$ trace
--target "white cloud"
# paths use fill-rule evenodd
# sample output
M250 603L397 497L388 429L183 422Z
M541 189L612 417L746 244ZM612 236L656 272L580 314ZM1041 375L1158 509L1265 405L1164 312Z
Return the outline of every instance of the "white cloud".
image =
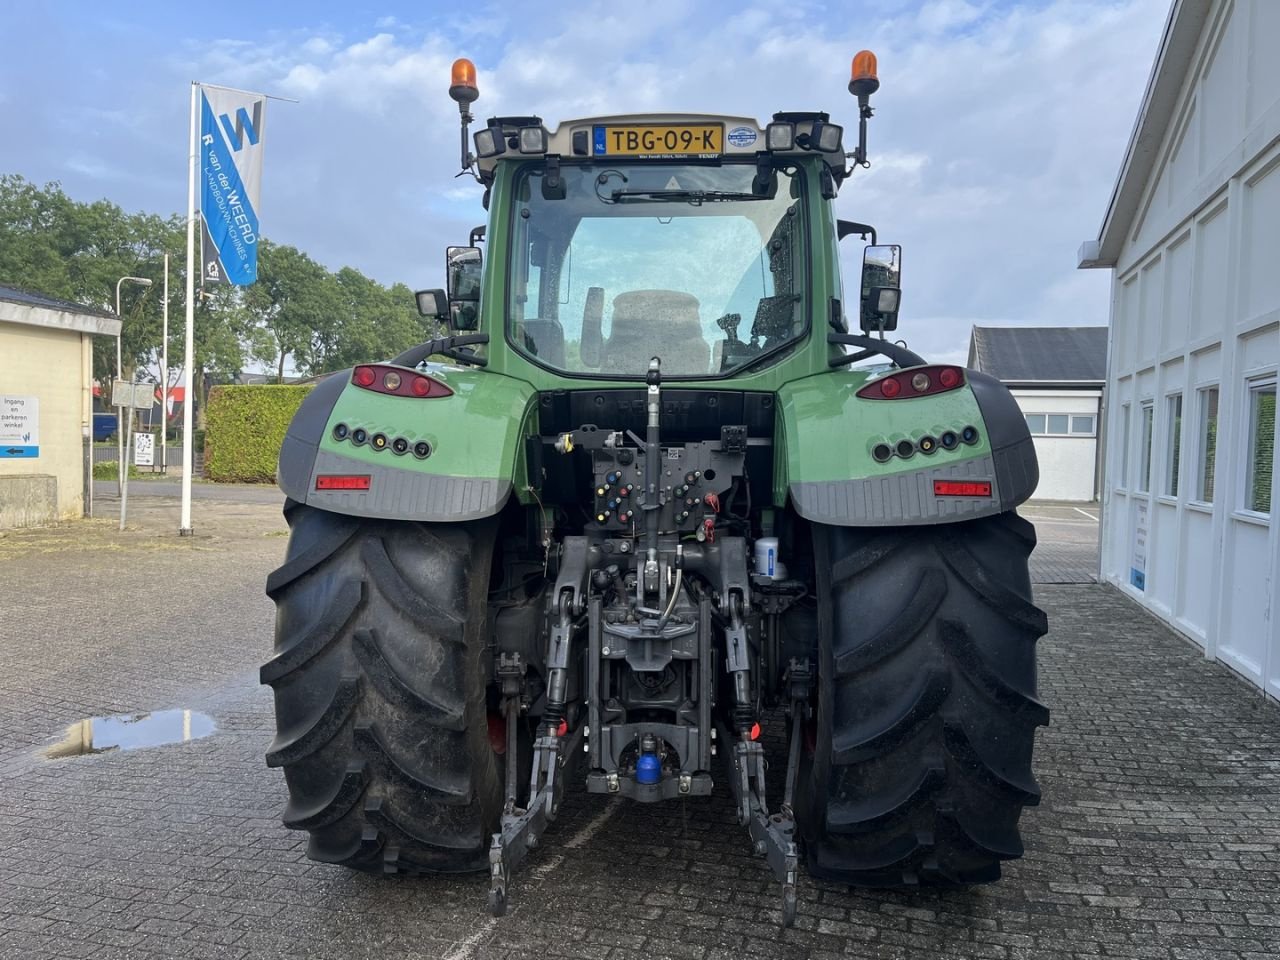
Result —
M446 94L452 59L469 55L479 66L478 116L537 113L551 125L576 116L646 111L701 111L767 118L774 110L825 109L855 138L857 109L845 89L852 52L868 46L879 54L881 80L869 137L872 168L855 172L835 203L838 216L876 224L882 241L905 244L903 335L921 352L950 356L964 347L972 323L1100 323L1106 320L1108 275L1073 271L1078 242L1096 234L1125 147L1169 0L1041 0L1006 4L981 0L883 0L849 15L847 4L749 2L730 9L684 0L648 0L640 5L587 0L556 6L556 17L529 15L545 6L488 3L428 21L383 18L364 33L338 32L330 25L190 46L177 55L157 52L130 80L131 102L112 84L84 85L82 105L102 111L92 146L75 142L64 111L47 110L49 142L28 138L55 163L79 163L85 176L115 177L129 206L167 212L181 206L184 182L164 181L164 191L145 196L124 179L123 170L183 171L183 80L192 77L296 97L300 104L272 103L262 220L267 235L304 248L332 267L351 264L383 280L426 286L438 279L441 248L484 219L475 185L458 179L458 111ZM846 278L857 274L861 250L851 237L843 250ZM97 67L118 78L125 68L103 53ZM85 158L112 156L105 172ZM122 111L133 122L115 124L107 111Z

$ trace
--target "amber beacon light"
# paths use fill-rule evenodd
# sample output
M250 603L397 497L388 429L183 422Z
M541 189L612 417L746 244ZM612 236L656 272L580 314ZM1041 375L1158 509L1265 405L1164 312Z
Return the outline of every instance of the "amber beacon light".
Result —
M850 93L858 97L867 96L877 91L879 87L879 82L877 74L877 59L874 53L868 50L862 50L855 55L852 61L849 89Z
M468 104L478 99L479 94L477 83L475 65L469 59L461 58L454 61L451 70L451 85L449 91L450 97L461 104Z

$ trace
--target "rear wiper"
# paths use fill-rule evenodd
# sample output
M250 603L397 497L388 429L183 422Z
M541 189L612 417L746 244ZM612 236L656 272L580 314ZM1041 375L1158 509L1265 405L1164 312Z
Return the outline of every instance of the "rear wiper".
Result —
M714 190L620 190L613 190L610 196L612 202L620 203L635 202L686 202L696 206L706 202L718 202L744 200L760 200L766 198L749 192L738 192Z

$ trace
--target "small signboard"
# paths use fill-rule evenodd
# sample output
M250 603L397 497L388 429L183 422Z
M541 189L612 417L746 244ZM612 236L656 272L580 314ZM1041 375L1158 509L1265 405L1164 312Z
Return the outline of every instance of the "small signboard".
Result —
M1145 577L1146 573L1149 512L1149 502L1145 499L1139 498L1134 500L1134 506L1130 582L1133 587L1145 592Z
M134 464L140 466L155 466L155 436L149 433L139 433L134 435Z
M39 458L38 398L33 396L0 395L0 458Z
M155 383L134 383L124 380L114 380L111 393L113 406L123 408L150 409L155 402Z

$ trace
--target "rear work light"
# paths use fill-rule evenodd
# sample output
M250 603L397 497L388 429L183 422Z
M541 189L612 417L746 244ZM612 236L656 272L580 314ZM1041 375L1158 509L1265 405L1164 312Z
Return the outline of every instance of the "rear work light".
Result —
M864 399L886 400L891 399L904 399L941 393L959 388L965 384L964 370L960 367L933 365L893 373L871 381L857 391L857 396Z
M988 481L972 481L934 480L933 487L935 496L972 497L981 497L990 498L992 494L992 484Z
M315 486L316 490L369 490L371 485L371 475L317 475Z
M453 392L448 386L436 379L411 371L386 365L362 365L354 368L352 374L352 382L360 387L387 395L420 398L439 398L452 396Z

